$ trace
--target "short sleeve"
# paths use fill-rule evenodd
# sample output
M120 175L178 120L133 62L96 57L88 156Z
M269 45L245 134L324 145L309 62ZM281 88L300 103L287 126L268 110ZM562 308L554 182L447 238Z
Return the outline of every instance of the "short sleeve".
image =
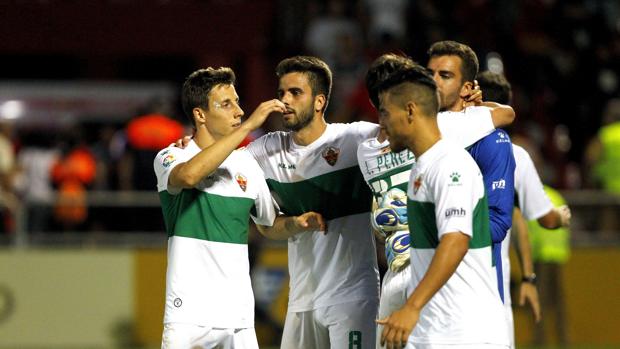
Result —
M471 237L473 236L473 225L474 211L479 200L483 198L484 194L484 188L482 179L482 175L471 158L465 159L470 156L464 151L458 155L455 154L451 155L451 159L444 162L445 166L440 169L434 179L433 201L435 202L435 211L437 226L438 240L445 234L458 231ZM471 160L470 163L465 160Z
M553 205L544 190L543 184L532 160L529 154L521 147L517 146L513 146L516 165L515 176L515 190L518 197L518 204L526 220L534 220L540 218L553 209Z
M251 212L251 217L256 224L267 226L272 226L277 215L277 210L275 206L275 202L273 199L267 184L264 178L264 174L256 162L255 165L254 177L257 184L256 187L257 193L254 204L254 207Z
M357 131L359 137L358 144L359 144L366 140L370 138L374 138L378 135L379 131L379 125L377 124L364 121L360 121L355 123Z
M157 190L160 192L165 190L174 195L178 194L183 189L170 186L169 183L169 177L172 170L174 168L179 164L187 161L186 156L187 158L186 152L179 148L171 146L160 151L156 156L154 160L154 169L157 180Z
M493 123L490 107L469 107L460 112L440 112L437 117L438 126L443 138L455 143L464 148L467 148L496 129Z
M266 157L266 146L267 138L271 134L266 134L248 144L244 149L257 161L259 165L265 161Z

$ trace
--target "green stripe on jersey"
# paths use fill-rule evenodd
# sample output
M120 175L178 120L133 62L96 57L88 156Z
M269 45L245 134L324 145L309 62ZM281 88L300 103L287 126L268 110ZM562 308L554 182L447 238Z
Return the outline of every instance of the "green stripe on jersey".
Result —
M172 195L165 191L159 192L166 229L168 236L176 236L194 238L208 241L241 244L247 244L249 223L249 214L254 205L254 199L239 197L226 197L208 193L194 189L185 189L177 195Z
M435 249L439 243L435 212L435 204L428 202L419 202L408 199L407 208L408 213L411 244L412 248L423 249ZM469 245L470 249L482 248L491 246L491 238L489 226L489 218L487 198L486 195L478 201L474 210L473 219L473 236L470 240Z
M346 216L370 211L372 195L358 167L358 166L335 171L298 182L288 183L279 182L273 179L267 179L268 187L278 195L281 211L290 216L297 216L309 211L314 211L322 214L325 219L329 220Z

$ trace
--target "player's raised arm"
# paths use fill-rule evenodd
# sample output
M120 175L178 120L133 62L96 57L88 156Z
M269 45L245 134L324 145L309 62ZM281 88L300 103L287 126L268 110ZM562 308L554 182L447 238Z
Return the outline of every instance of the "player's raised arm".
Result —
M246 137L251 132L261 126L270 114L276 112L284 112L285 108L283 103L275 99L261 103L251 116L245 122L241 123L243 112L238 104L238 98L224 98L218 102L218 94L214 92L210 102L214 111L210 112L198 107L194 108L192 112L197 125L204 124L205 130L207 118L211 114L216 114L220 109L232 115L229 127L236 128L231 133L223 136L204 148L190 160L175 167L171 173L169 181L172 186L186 188L192 187L215 170ZM216 137L219 130L213 128L210 132ZM218 117L218 114L210 117ZM199 128L196 132L202 132Z

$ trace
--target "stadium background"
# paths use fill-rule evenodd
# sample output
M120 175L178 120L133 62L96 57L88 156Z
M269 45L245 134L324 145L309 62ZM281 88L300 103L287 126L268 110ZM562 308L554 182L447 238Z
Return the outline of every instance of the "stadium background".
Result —
M368 62L383 52L403 52L424 63L426 49L433 41L451 39L469 44L478 54L482 68L503 72L512 84L518 120L512 132L536 153L544 181L562 190L573 210L572 255L563 272L569 340L573 348L620 348L620 277L620 198L601 189L592 174L592 162L586 150L608 115L618 115L620 48L620 3L610 0L521 0L414 1L158 0L9 0L0 2L0 134L10 140L16 156L16 167L3 179L0 248L0 348L68 348L157 347L160 340L165 270L165 236L152 173L153 146L138 142L161 132L150 123L132 139L129 123L144 114L161 114L185 124L177 97L181 82L193 69L209 66L230 66L237 72L239 93L246 113L275 95L276 81L273 70L280 58L308 52L323 57L334 69L334 91L327 115L330 121L372 120L374 116L360 86ZM276 344L287 301L286 246L251 235L252 273L257 302L257 331L263 348ZM53 158L69 163L81 150L91 154L77 168L78 187L69 185L63 166L45 170L38 166ZM516 308L517 344L528 345L532 342L531 318L527 310ZM279 121L272 118L263 131L279 129ZM161 137L173 137L187 131L177 130ZM42 179L30 175L51 172Z

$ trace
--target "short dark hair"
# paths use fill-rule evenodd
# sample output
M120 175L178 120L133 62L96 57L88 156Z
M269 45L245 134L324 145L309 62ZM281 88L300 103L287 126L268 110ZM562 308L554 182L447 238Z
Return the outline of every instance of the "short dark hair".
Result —
M483 100L488 101L504 104L511 104L511 96L512 92L511 85L503 75L489 71L479 73L476 79L483 93Z
M236 80L234 72L231 68L223 67L216 69L211 67L204 69L200 69L190 74L186 79L182 88L182 104L183 110L193 125L194 122L193 113L193 109L197 107L208 110L208 95L215 86L222 84L234 85Z
M294 56L283 60L276 66L276 74L278 78L290 73L296 72L306 74L314 97L315 96L322 93L326 98L326 103L323 110L324 111L329 101L332 85L332 73L328 65L319 58L311 56Z
M463 82L470 81L468 82L473 82L477 75L479 68L479 61L474 51L467 45L453 41L440 41L431 45L427 53L428 53L429 59L434 57L455 55L459 57L462 61L461 68L461 73L463 77Z
M366 75L366 86L370 97L375 107L379 108L379 95L383 92L395 88L397 93L404 92L400 85L407 84L411 84L415 87L416 101L418 101L424 113L429 116L435 116L439 109L439 103L437 93L437 87L432 75L429 70L415 62L411 58L394 54L384 54L374 61L371 65ZM409 93L413 91L405 91Z

